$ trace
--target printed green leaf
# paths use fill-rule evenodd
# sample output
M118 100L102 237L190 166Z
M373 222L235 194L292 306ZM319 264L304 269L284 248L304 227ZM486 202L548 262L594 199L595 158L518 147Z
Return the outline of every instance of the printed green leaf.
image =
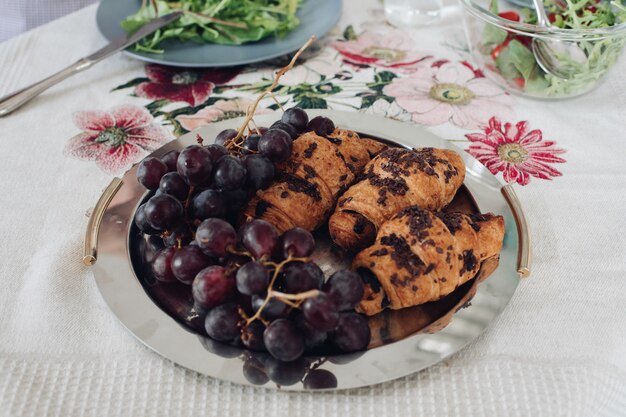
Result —
M348 25L350 26L347 26L343 33L343 38L346 40L354 40L358 38L358 37L352 25Z
M111 92L119 90L137 86L141 83L150 81L148 78L144 77L138 77L128 82L118 86L112 89Z
M318 97L311 97L303 96L296 100L296 106L305 109L327 109L328 107L326 100L322 98Z

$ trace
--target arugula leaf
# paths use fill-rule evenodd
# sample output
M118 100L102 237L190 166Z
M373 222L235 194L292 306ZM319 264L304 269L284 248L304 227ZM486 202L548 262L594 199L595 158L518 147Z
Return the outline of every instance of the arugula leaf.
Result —
M136 44L134 49L157 53L163 52L160 46L163 41L170 39L203 43L213 43L235 45L257 41L270 36L283 36L301 23L296 15L302 0L182 0L178 1L156 0L139 9L137 13L127 17L120 25L128 32L132 33L158 15L162 15L181 9L185 14L164 29L157 31Z

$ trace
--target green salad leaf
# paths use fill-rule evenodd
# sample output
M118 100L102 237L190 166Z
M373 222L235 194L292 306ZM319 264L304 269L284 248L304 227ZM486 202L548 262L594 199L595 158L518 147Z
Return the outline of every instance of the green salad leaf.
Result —
M177 1L157 0L148 2L135 13L121 22L121 26L128 32L132 33L157 16L181 10L185 13L176 21L146 37L135 45L136 50L153 53L163 53L162 42L171 39L201 43L213 43L231 45L237 45L260 40L269 36L282 37L301 23L296 14L302 0L181 0Z
M576 42L580 52L579 56L573 57L555 47L552 51L554 59L559 62L559 68L569 68L573 75L567 79L559 78L545 72L537 63L531 48L531 38L520 33L510 32L488 24L483 31L481 41L478 48L481 53L492 58L500 75L526 92L539 96L555 97L579 94L592 88L598 80L603 77L616 61L624 48L625 40L622 35L595 39L583 40ZM560 28L577 30L582 29L604 28L626 22L626 9L621 0L614 0L610 3L605 0L544 0L551 24ZM537 18L534 10L524 9L518 14L514 12L502 12L515 15L525 23L536 24ZM497 1L491 0L490 11L494 14L498 14Z

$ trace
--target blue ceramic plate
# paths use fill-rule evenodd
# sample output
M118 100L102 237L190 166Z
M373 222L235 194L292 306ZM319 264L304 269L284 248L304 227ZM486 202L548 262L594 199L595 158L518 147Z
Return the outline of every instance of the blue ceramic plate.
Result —
M189 42L168 41L163 43L164 54L153 54L129 50L125 51L128 55L144 61L175 66L194 67L213 67L232 66L262 61L277 57L297 50L313 35L320 37L327 33L339 20L342 10L342 0L304 0L297 14L300 19L300 25L282 38L269 37L260 41L237 46L231 46L212 44L200 44ZM125 31L121 28L120 23L123 19L137 11L141 4L140 0L101 0L97 13L97 26L106 39L111 40L125 35Z

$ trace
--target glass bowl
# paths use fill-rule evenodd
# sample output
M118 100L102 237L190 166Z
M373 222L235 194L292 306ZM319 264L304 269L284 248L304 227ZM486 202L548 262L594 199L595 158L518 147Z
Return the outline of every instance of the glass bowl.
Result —
M622 52L626 36L626 22L607 27L588 29L570 29L553 26L549 28L508 19L527 14L531 6L526 8L503 2L498 3L499 14L491 13L490 0L461 0L464 9L463 18L465 33L473 59L485 70L485 75L510 92L534 98L555 99L578 96L591 90L599 84L614 65Z

